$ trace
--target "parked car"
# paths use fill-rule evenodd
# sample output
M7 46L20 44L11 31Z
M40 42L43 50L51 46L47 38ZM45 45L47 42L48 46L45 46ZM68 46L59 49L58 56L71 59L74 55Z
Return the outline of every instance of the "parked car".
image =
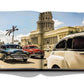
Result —
M23 47L23 51L26 51L30 53L30 57L35 57L44 58L44 51L39 49L37 46L33 45L28 45Z
M77 33L75 34L69 35L60 40L55 46L49 57L47 59L47 67L50 69L54 69L58 68L65 69L84 69L84 33Z
M23 51L21 47L19 45L15 44L3 44L5 45L1 45L0 48L0 56L3 61L14 59L17 60L23 60L25 63L29 57L29 53L25 51Z

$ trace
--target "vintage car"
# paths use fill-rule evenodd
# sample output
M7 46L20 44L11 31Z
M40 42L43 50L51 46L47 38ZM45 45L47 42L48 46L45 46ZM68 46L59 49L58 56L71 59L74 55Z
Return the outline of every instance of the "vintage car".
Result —
M23 47L23 51L26 51L30 53L30 57L33 57L44 58L44 51L39 49L37 46L33 45L28 45Z
M15 44L3 44L5 45L1 45L0 48L0 56L3 61L9 60L13 60L13 59L17 60L21 60L25 62L27 62L27 60L29 57L29 53L25 51L22 50L22 49L19 45Z
M69 35L61 39L55 46L49 57L47 59L47 67L50 69L55 69L59 68L64 69L84 69L84 33L77 33L75 34Z

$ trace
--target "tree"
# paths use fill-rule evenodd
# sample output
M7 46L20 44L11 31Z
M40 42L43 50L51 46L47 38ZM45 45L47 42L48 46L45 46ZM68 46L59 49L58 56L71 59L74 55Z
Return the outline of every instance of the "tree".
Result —
M12 29L5 30L7 31L6 35L10 36L11 33L13 33L12 38L12 44L14 44L14 31L17 31L19 29L15 27L18 27L16 26L12 26Z

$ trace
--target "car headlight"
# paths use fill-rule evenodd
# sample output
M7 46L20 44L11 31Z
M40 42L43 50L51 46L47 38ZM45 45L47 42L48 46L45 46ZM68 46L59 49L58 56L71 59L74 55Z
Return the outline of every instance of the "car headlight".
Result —
M24 52L25 54L29 54L29 52Z
M7 54L11 54L9 51Z
M26 53L29 54L29 52Z

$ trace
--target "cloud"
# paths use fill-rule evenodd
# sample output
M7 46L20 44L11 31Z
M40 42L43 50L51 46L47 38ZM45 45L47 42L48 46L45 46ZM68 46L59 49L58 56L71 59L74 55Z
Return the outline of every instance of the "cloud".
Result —
M20 43L21 41L21 37L25 36L29 36L31 34L29 33L25 35L24 34L20 34L14 37L16 38L13 39L18 40L19 40Z
M84 20L83 18L82 24L84 24Z
M9 36L4 35L6 34L6 31L4 31L0 30L0 42L4 41L5 45L7 43L11 43L12 41L12 34ZM20 35L15 36L14 40L19 40L17 41L21 42L21 37L25 36L29 36L31 34L29 33L24 35L22 34L18 34Z
M54 23L54 26L55 28L63 24L64 24L64 23L56 19L57 20L53 19Z
M0 30L0 42L4 41L4 43L10 43L12 40L12 36L11 35L9 36L4 35L6 34L6 31L4 31Z

